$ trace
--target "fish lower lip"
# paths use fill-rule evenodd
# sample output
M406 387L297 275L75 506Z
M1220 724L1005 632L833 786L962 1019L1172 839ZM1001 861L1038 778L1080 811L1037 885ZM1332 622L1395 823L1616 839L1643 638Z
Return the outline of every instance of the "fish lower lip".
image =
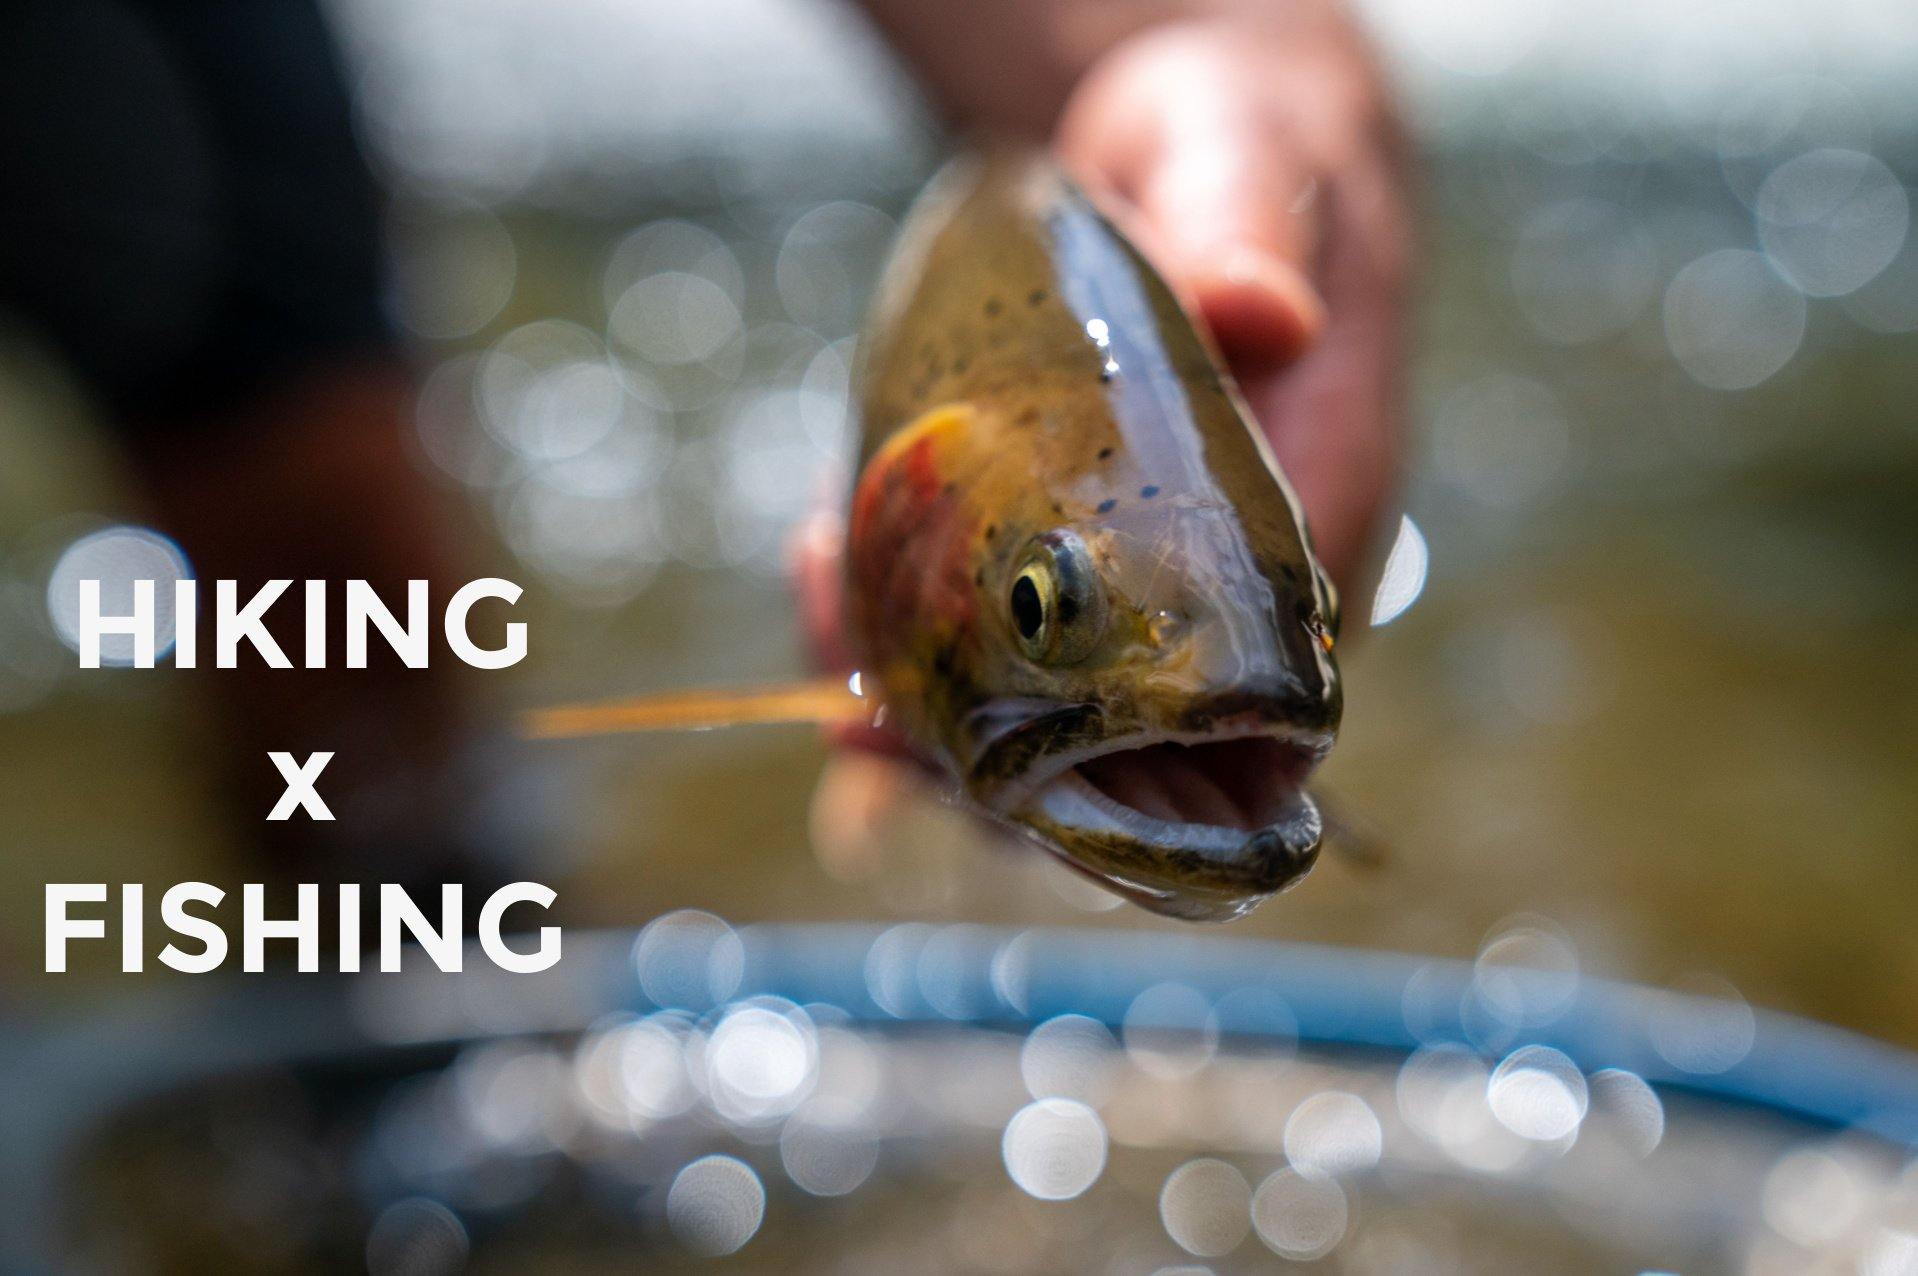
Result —
M1298 807L1293 818L1260 830L1247 840L1243 852L1248 858L1270 861L1274 867L1273 876L1289 884L1306 874L1316 862L1323 835L1323 820L1315 802L1307 795L1300 793Z

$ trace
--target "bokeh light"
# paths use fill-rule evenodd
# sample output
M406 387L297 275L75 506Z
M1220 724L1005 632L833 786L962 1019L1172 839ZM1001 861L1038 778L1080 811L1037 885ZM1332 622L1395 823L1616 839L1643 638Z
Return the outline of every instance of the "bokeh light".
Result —
M1548 340L1565 344L1585 343L1614 335L1628 328L1653 298L1657 281L1657 259L1638 221L1618 205L1590 197L1581 197L1536 211L1526 219L1513 252L1511 278L1514 297L1533 327Z
M1708 388L1739 391L1758 385L1777 373L1797 352L1806 330L1806 306L1802 294L1776 274L1764 255L1748 250L1727 248L1708 253L1685 266L1673 279L1664 297L1665 332L1673 355L1691 376Z
M1134 1065L1146 1073L1165 1078L1176 1078L1193 1074L1207 1063L1217 1046L1218 1030L1209 1000L1195 988L1175 983L1161 983L1145 990L1133 999L1126 1012L1122 1028L1123 1047Z
M1284 1151L1295 1169L1307 1176L1329 1179L1369 1170L1379 1162L1382 1154L1382 1126L1369 1104L1356 1094L1330 1089L1314 1095L1302 1101L1287 1120L1284 1129Z
M1545 1046L1526 1046L1512 1052L1494 1070L1487 1084L1488 1106L1498 1121L1520 1137L1536 1142L1555 1142L1575 1136L1588 1111L1589 1093L1585 1077L1563 1053Z
M80 582L85 579L98 580L101 617L132 616L136 581L153 580L155 658L157 662L173 649L176 631L174 582L192 577L193 572L177 544L151 529L133 526L112 526L90 532L74 540L60 555L47 581L46 606L54 631L71 651L80 649ZM102 633L98 642L102 666L129 666L135 661L135 638L130 634Z
M714 1258L736 1252L753 1238L765 1215L766 1193L758 1174L740 1159L714 1154L691 1162L677 1173L666 1196L666 1213L674 1234L690 1251Z
M1637 1074L1619 1069L1604 1069L1592 1074L1589 1080L1590 1107L1592 1115L1605 1121L1613 1135L1632 1153L1641 1157L1650 1155L1663 1140L1665 1128L1664 1107L1655 1090Z
M1755 1017L1749 1005L1735 987L1721 977L1699 974L1686 977L1658 1007L1649 1026L1654 1047L1667 1062L1688 1073L1709 1074L1724 1072L1740 1063L1751 1049L1755 1035Z
M810 1018L799 1008L767 1001L731 1007L721 1016L702 1052L708 1080L707 1090L716 1111L733 1121L752 1123L772 1121L790 1114L810 1091L815 1079L818 1060L816 1033Z
M1064 1014L1045 1021L1032 1029L1020 1050L1020 1070L1027 1089L1033 1098L1064 1097L1097 1105L1105 1096L1120 1058L1118 1044L1104 1024L1083 1015Z
M1236 1249L1250 1230L1251 1187L1239 1169L1227 1162L1213 1158L1197 1158L1178 1167L1167 1177L1159 1195L1159 1214L1168 1234L1183 1249L1198 1257L1220 1257Z
M744 969L744 948L733 928L715 915L697 910L680 910L665 914L644 926L635 942L633 956L642 989L658 1006L704 1009L727 1000L738 987Z
M1090 1107L1072 1100L1050 1098L1038 1100L1020 1109L1005 1126L1002 1142L1002 1154L1007 1173L1022 1190L1042 1200L1067 1200L1081 1195L1099 1178L1106 1164L1108 1141L1104 1124Z
M858 1190L874 1172L881 1154L877 1139L863 1127L855 1109L847 1105L809 1105L782 1128L779 1145L781 1161L789 1177L804 1190L816 1196L843 1196Z
M1305 1176L1286 1167L1273 1173L1260 1184L1251 1204L1251 1217L1259 1238L1278 1255L1291 1260L1308 1261L1329 1254L1345 1236L1350 1217L1350 1206L1344 1190L1335 1181Z
M1762 1207L1767 1224L1786 1239L1808 1250L1837 1241L1854 1226L1867 1206L1867 1188L1860 1175L1839 1156L1821 1148L1796 1149L1778 1160L1764 1180Z
M1825 147L1792 158L1772 171L1758 191L1755 208L1760 239L1769 258L1783 276L1808 296L1833 297L1856 291L1886 268L1906 240L1910 216L1909 199L1900 182L1878 158L1857 151Z

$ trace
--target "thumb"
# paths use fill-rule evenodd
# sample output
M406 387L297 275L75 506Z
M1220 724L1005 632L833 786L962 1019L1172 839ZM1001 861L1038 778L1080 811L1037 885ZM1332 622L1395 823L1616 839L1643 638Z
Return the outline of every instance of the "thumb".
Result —
M1268 137L1262 146L1215 125L1201 137L1169 138L1134 184L1134 200L1159 264L1197 312L1231 361L1257 369L1291 363L1315 343L1325 323L1325 306L1310 278L1310 263L1317 249L1315 184L1282 159Z

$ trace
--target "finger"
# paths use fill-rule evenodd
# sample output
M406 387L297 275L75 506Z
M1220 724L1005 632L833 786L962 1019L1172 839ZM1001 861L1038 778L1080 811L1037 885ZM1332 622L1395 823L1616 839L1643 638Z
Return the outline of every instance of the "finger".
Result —
M853 662L844 642L842 627L843 580L842 561L844 539L843 520L836 509L821 507L799 524L788 541L787 555L802 635L812 666L827 670L850 670Z
M1066 112L1055 144L1062 160L1084 183L1111 191L1132 208L1126 227L1211 331L1230 358L1256 367L1280 365L1297 357L1315 341L1325 322L1325 309L1311 278L1318 237L1316 188L1304 152L1256 111L1262 96L1255 87L1223 85L1238 71L1221 65L1216 51L1187 41L1169 41L1120 56L1089 79Z
M1325 198L1328 224L1322 273L1332 316L1317 347L1290 370L1243 378L1245 394L1303 504L1319 558L1347 598L1361 597L1378 548L1375 538L1396 486L1402 422L1400 377L1403 355L1408 230L1397 178L1387 167L1375 161L1351 164Z
M1325 306L1309 275L1316 244L1314 185L1283 157L1283 147L1227 129L1213 129L1185 144L1164 148L1139 185L1135 200L1166 269L1231 360L1257 367L1283 365L1296 359L1316 342L1326 322Z
M841 880L848 881L871 877L883 867L886 857L888 827L896 825L910 799L913 774L899 761L848 750L828 759L822 771L809 808L809 829L812 848L824 867Z

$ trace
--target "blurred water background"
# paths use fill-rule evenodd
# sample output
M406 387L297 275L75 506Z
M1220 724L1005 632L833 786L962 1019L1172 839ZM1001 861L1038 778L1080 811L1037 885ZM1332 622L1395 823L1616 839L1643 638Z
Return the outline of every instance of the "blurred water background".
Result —
M65 1203L70 1259L92 1270L368 1270L376 1276L472 1271L1102 1272L1130 1276L1266 1271L1298 1264L1344 1273L1651 1272L1902 1276L1918 1258L1918 1177L1898 1143L1724 1102L1701 1092L1749 1050L1774 1072L1784 1038L1741 1006L1595 989L1566 968L1525 970L1515 936L1474 964L1396 962L1222 940L983 927L731 927L708 913L680 909L631 932L574 935L569 977L418 973L358 981L351 1018L382 1051L226 1074L120 1106L79 1159ZM1886 1077L1865 1054L1826 1046L1795 1059L1869 1113L1862 1125L1913 1132L1910 1074L1890 1127L1862 1093ZM306 1021L326 1019L312 979L276 990ZM1343 1030L1402 1050L1336 1048L1325 1036ZM1403 1013L1416 1049L1388 1026Z
M1707 987L1918 1045L1912 856L1918 849L1918 414L1918 241L1909 232L1918 158L1918 22L1900 0L1832 5L1766 0L1695 6L1381 0L1370 7L1426 153L1420 222L1427 266L1419 315L1407 512L1371 634L1348 644L1349 722L1326 783L1393 843L1390 865L1368 874L1333 861L1236 932L1470 956L1510 935L1544 936L1550 962L1658 984ZM393 311L419 354L418 461L460 497L480 560L527 587L532 659L486 684L513 706L784 675L801 667L780 553L784 532L839 479L851 338L898 216L945 146L904 80L850 11L807 0L718 0L692 7L585 0L341 0L335 11L358 78L364 136L392 189ZM0 968L19 995L36 999L41 882L246 880L243 834L221 825L195 745L207 728L176 678L159 672L80 674L67 643L78 576L183 571L142 520L86 400L34 344L12 337L0 350L0 812ZM957 919L1169 929L1032 856L986 851L937 810L877 847L815 854L807 798L823 754L807 730L596 742L528 752L501 803L547 821L531 876L556 886L569 924L631 924L686 906L734 919ZM1371 601L1348 601L1348 624L1363 629Z

